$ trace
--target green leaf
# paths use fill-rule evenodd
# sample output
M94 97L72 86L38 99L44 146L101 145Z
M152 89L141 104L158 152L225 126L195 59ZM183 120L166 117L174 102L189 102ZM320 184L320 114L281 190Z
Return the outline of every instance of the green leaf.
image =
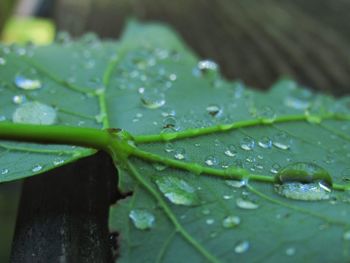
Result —
M90 36L73 43L61 36L61 42L47 47L28 49L23 56L20 46L7 52L8 47L2 47L2 56L6 63L0 72L1 85L0 114L11 120L18 107L25 105L12 103L15 95L25 95L38 115L34 118L29 114L20 114L27 122L66 125L68 132L74 126L94 128L119 128L128 132L116 132L109 150L119 170L119 187L122 192L132 192L131 196L117 202L110 210L110 230L119 232L120 247L118 261L123 262L317 262L346 262L350 260L349 185L350 135L350 97L337 99L301 88L292 80L281 80L266 93L246 88L239 82L229 82L221 78L216 64L208 60L199 61L178 39L174 33L160 25L142 25L131 21L120 42L99 42ZM3 142L3 152L0 159L0 166L9 170L1 177L2 181L28 176L54 168L53 159L64 156L65 163L96 152L87 148ZM27 90L16 87L16 79L23 74L31 74L24 86ZM14 160L10 168L6 160ZM38 163L42 167L39 171L35 168ZM49 110L55 108L56 115Z

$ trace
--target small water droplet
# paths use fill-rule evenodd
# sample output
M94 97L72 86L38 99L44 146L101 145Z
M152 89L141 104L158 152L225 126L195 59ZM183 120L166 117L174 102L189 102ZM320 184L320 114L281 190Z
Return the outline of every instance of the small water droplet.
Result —
M236 188L242 188L240 187L246 186L247 182L246 180L239 180L241 181L235 180L226 180L225 183L230 186Z
M208 156L205 158L205 164L209 166L214 166L218 164L218 161L216 157L212 155Z
M56 120L56 110L50 106L37 102L28 102L22 104L18 107L16 109L12 117L13 122L18 123L36 124L49 125L54 124Z
M175 147L173 143L169 142L167 143L166 143L164 147L165 151L169 153L174 151L175 149Z
M9 173L9 169L5 168L1 170L0 173L1 175L5 175Z
M141 102L143 106L149 109L156 109L162 107L166 102L164 93L163 93L159 90L154 88L150 88L148 89L144 89L141 93ZM140 94L140 90L139 88L139 92Z
M224 153L225 155L231 157L235 157L237 153L237 149L235 145L230 145L225 149Z
M14 95L12 99L13 103L17 104L21 104L26 101L26 97L23 95Z
M241 140L240 147L244 150L248 151L252 150L255 146L255 143L254 139L253 139L249 137L246 137Z
M270 149L272 146L272 140L268 137L264 136L266 137L262 137L258 142L258 145L262 148L266 149Z
M275 177L276 182L275 187L275 191L279 194L285 197L298 200L312 201L329 199L330 197L332 183L332 179L328 172L324 169L316 164L310 163L305 163L302 162L298 163L294 163L282 169Z
M214 104L210 104L210 105L206 107L206 109L207 113L213 117L219 117L222 113L222 108L218 105Z
M0 66L2 66L6 64L6 60L2 57L0 57Z
M207 219L206 220L206 224L211 225L215 222L215 220L211 218Z
M257 116L258 118L263 120L264 123L273 123L276 118L276 113L271 107L267 106L263 108L259 110L258 109Z
M239 217L237 216L231 215L226 217L225 217L222 222L222 226L225 228L233 228L237 227L240 223L241 221Z
M259 206L258 204L254 203L251 201L240 198L236 199L236 204L239 208L253 210L253 209L257 209Z
M158 171L164 171L167 167L165 164L159 163L153 163L152 166Z
M350 230L349 230L345 232L344 231L343 238L344 240L349 241L350 241Z
M175 116L172 116L170 115L166 117L163 120L163 129L170 129L175 132L176 131L178 130L177 124L177 120Z
M291 140L287 134L283 132L281 132L277 134L273 137L273 145L277 148L283 150L288 150L290 148Z
M238 253L239 254L247 252L250 246L249 242L250 241L245 240L237 242L234 249L235 253Z
M34 90L39 89L43 86L42 85L40 81L41 80L35 79L31 79L21 75L19 75L15 77L15 85L19 88L26 90Z
M65 162L64 159L59 158L55 158L53 161L54 166L57 166L63 164Z
M202 210L202 214L205 215L209 215L210 214L210 210L207 208L206 208Z
M175 151L174 158L178 160L184 160L186 157L186 153L184 148L177 148Z
M42 170L43 166L39 164L38 164L34 165L34 167L32 168L32 172L38 172Z
M271 168L270 171L271 173L276 174L278 173L281 168L281 166L279 164L275 163L274 163Z
M202 75L210 77L215 76L217 75L218 69L218 64L211 60L202 60L198 62L197 66L194 70L193 72L195 76L202 76Z
M297 250L293 247L290 247L286 249L285 252L287 256L291 256L295 255L296 251Z
M141 230L145 230L149 229L153 227L155 223L155 217L153 214L146 210L142 209L133 209L135 210L131 210L129 214L129 217L132 221L135 227Z
M233 195L223 195L223 199L225 200L229 200L233 198Z
M196 205L199 201L195 188L194 188L185 181L181 179L179 179L175 177L161 177L156 180L157 185L160 190L168 200L175 204L179 205L183 205L187 206Z

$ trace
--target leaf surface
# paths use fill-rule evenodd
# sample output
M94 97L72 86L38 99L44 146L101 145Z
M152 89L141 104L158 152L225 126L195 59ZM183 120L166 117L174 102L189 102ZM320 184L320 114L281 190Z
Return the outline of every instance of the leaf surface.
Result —
M181 42L174 33L159 25L140 25L134 22L129 25L120 42L100 42L88 37L76 42L64 42L46 47L30 49L23 55L20 47L12 47L11 52L6 52L7 47L1 47L6 64L0 72L1 84L0 115L12 120L17 107L24 105L12 103L15 95L26 95L27 101L37 101L56 109L55 124L96 128L122 128L133 135L139 154L131 154L129 160L118 164L120 191L134 193L111 207L110 215L110 230L119 232L119 262L339 262L348 262L350 257L349 191L331 190L332 186L323 184L320 191L326 195L326 200L310 201L291 199L277 192L273 178L287 167L300 163L313 167L318 167L330 175L334 188L346 189L350 176L349 97L338 99L308 91L291 80L282 80L265 93L247 88L240 82L229 82L221 78L216 64L209 60L199 61ZM79 147L43 145L2 141L0 167L8 170L0 179L5 181L33 175L55 167L55 159L60 158L64 160L60 165L94 153L94 150ZM22 90L16 87L15 78L28 73L31 79L38 79L43 86L34 90ZM296 197L315 198L314 194L305 197L306 189ZM294 196L297 190L293 188L290 194Z

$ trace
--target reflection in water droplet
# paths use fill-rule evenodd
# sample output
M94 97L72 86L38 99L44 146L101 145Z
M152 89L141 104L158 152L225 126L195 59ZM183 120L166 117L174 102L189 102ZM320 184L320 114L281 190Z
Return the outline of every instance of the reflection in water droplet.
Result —
M15 85L19 88L26 90L34 90L39 89L43 86L42 85L40 81L40 80L35 79L31 79L27 78L24 76L19 75L15 77Z
M226 228L234 228L239 225L241 221L239 217L238 216L230 215L223 219L222 224L223 227Z
M247 252L250 246L249 241L245 240L241 241L239 241L235 246L234 251L239 254Z
M242 149L247 151L251 150L255 147L255 143L254 139L253 139L249 137L246 137L241 140L240 146Z
M215 156L209 155L211 156L207 156L205 159L205 164L209 166L213 166L218 164L218 161Z
M251 209L256 209L260 206L259 205L248 200L242 199L243 198L240 198L236 199L236 204L239 208L253 210Z
M179 205L183 205L187 206L196 205L199 201L197 194L195 189L185 181L181 179L179 179L175 177L161 177L156 180L156 183L161 192L163 193L168 200L175 204Z
M275 177L276 184L275 185L275 191L279 194L285 197L298 200L314 201L319 200L325 200L330 198L332 182L332 178L326 170L319 166L315 164L311 163L301 163L294 163L282 169Z
M54 124L56 120L56 110L49 106L48 105L37 102L29 102L22 104L18 107L17 108L13 114L12 118L13 122L18 123L36 124L49 125Z
M43 166L39 164L37 164L32 168L32 172L38 172L42 170Z
M146 210L142 209L133 209L135 210L131 210L129 214L129 217L132 221L135 227L141 230L145 230L149 229L153 227L155 223L155 216L151 213Z
M297 250L293 247L290 247L286 249L285 252L287 256L291 256L295 255L296 251Z

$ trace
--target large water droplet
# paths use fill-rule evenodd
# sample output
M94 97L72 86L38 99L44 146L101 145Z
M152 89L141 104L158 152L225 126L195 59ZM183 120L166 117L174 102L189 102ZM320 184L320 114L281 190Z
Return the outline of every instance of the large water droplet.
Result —
M176 158L174 159L180 160L184 160L186 157L186 153L184 148L177 148L175 151L174 157Z
M281 132L277 134L273 137L273 145L277 148L283 150L288 150L290 148L291 140L287 134L283 132Z
M235 246L234 251L239 254L247 252L250 246L249 241L245 240L241 241L239 241Z
M155 217L153 214L146 210L142 209L133 209L135 210L131 210L129 214L129 217L132 221L135 227L141 230L145 230L149 229L153 227L155 223Z
M175 204L179 205L183 205L187 206L196 205L199 201L197 194L195 189L185 181L181 179L179 179L175 177L162 177L158 179L157 178L156 183L157 185L160 190L165 196L168 200Z
M258 204L254 203L251 201L240 198L236 199L236 204L239 208L253 210L253 209L257 209L259 206Z
M238 216L231 215L226 217L225 217L222 222L222 226L225 228L234 228L239 225L241 220L240 219Z
M224 154L227 156L232 157L236 156L237 152L237 149L235 145L230 145L225 149Z
M275 189L277 193L288 198L299 200L313 201L318 200L325 200L330 198L331 189L332 185L332 179L328 172L324 169L316 164L310 163L305 163L301 162L292 164L282 169L275 177L276 182Z
M205 164L209 166L213 166L218 164L218 161L216 157L212 155L208 156L205 158Z
M19 75L15 77L15 85L19 88L26 90L33 90L40 89L42 86L41 81L37 79L31 79L21 75Z
M258 141L258 145L262 148L266 149L270 149L272 146L272 140L268 137L265 136L263 137Z
M13 114L12 118L13 122L18 123L36 124L49 125L54 124L56 120L56 110L50 106L37 102L28 102L23 104L22 104L18 107L17 108Z

